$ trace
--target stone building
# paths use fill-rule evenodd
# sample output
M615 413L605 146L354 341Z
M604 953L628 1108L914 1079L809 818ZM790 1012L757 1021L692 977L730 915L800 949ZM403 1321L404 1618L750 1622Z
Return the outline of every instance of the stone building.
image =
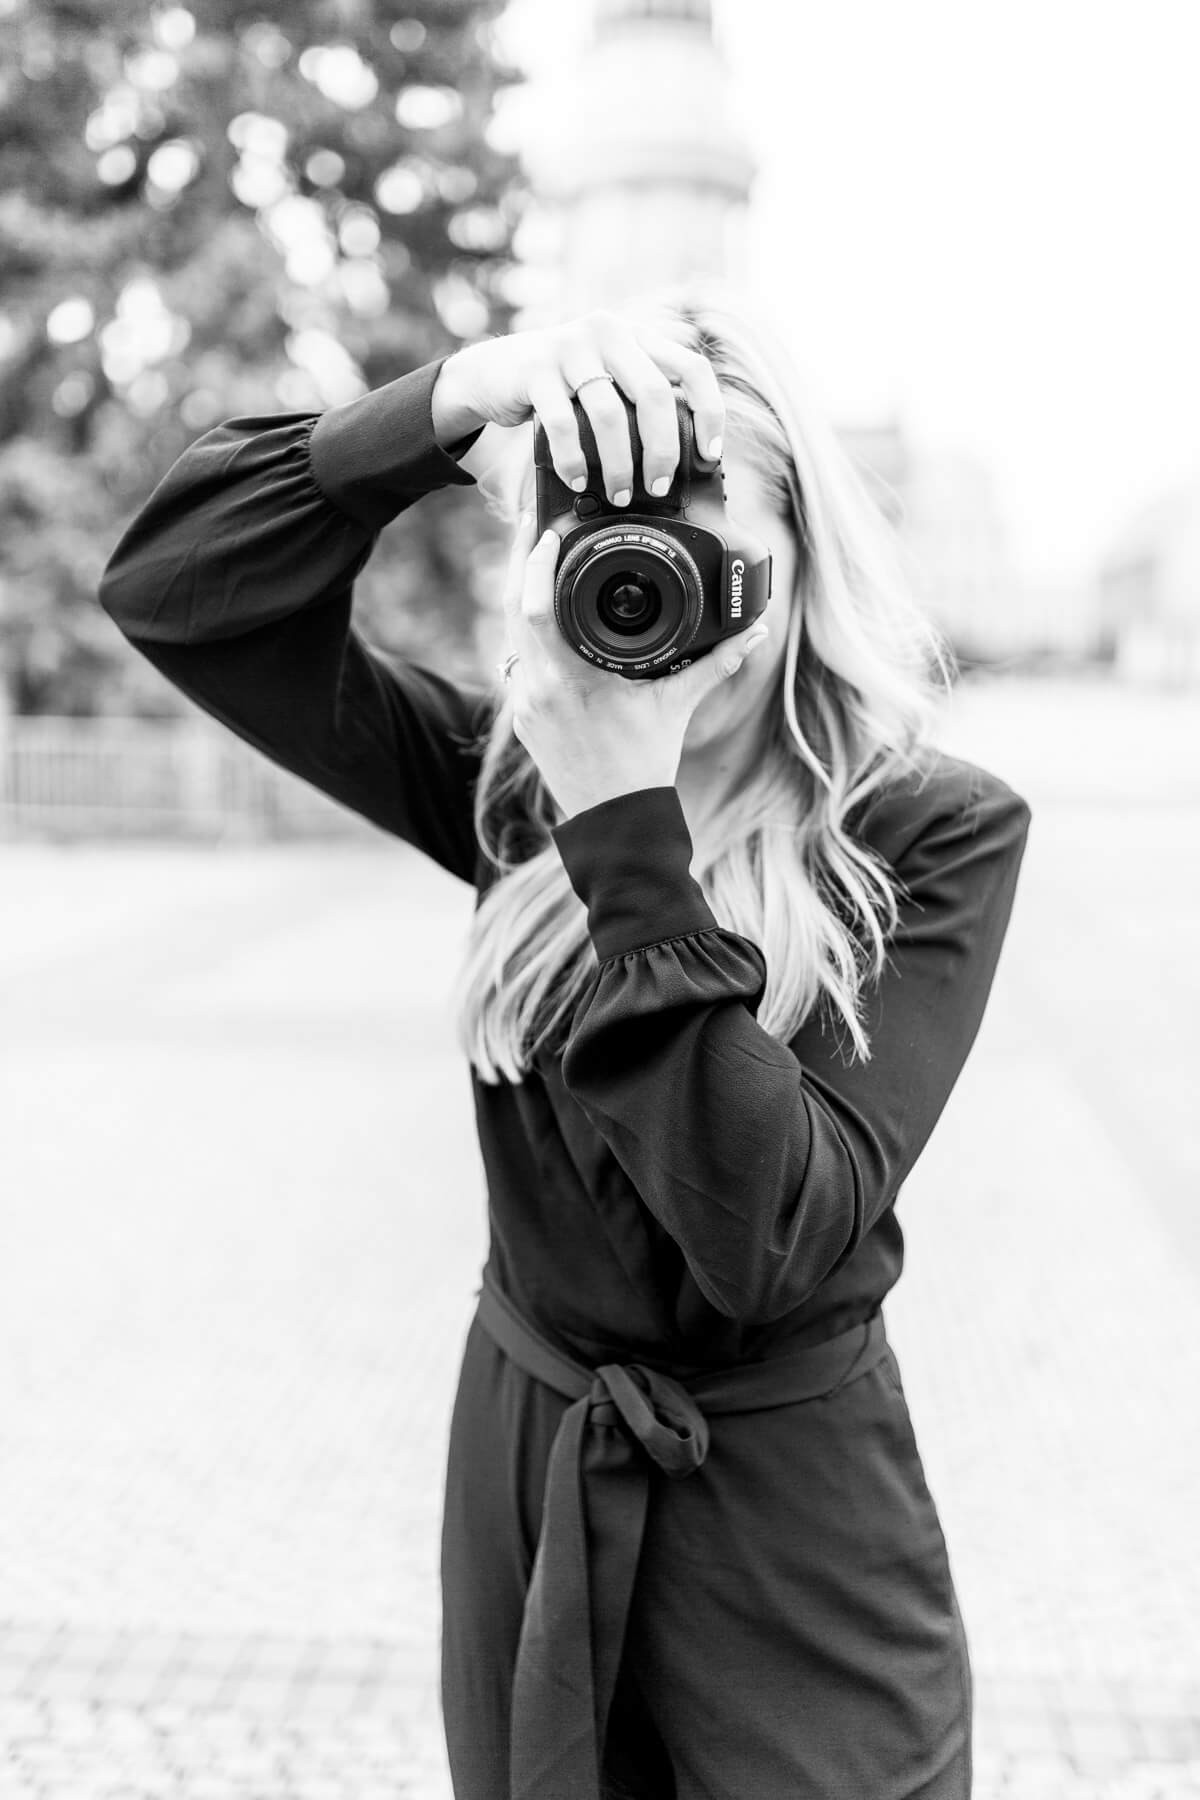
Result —
M882 510L900 532L917 596L950 641L961 662L1011 667L1037 657L1086 652L1086 625L1066 594L1051 595L1019 575L990 468L977 457L950 447L931 448L915 444L897 419L841 429L838 435Z
M1106 646L1120 673L1132 679L1179 686L1200 684L1200 476L1176 488L1145 509L1112 546L1101 565L1097 585Z
M746 219L755 166L744 129L737 118L732 82L714 35L711 0L596 0L589 40L561 78L545 85L521 151L540 206L546 281L544 302L524 321L529 324L618 303L641 291L693 274L726 276L743 262Z

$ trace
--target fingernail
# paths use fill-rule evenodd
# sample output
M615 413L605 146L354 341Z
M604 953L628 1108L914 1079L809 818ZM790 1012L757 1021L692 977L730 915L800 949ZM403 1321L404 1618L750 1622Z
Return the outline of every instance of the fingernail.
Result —
M614 496L614 504L618 506L625 506L629 504L631 497L631 490L627 489L621 489L616 492Z
M722 453L723 443L722 437L718 435L711 440L706 453L707 459L712 460L719 459Z
M670 477L666 476L660 476L651 483L650 492L657 497L662 497L668 492L670 485Z
M587 475L579 475L571 480L570 485L573 491L578 493L584 491L587 485Z

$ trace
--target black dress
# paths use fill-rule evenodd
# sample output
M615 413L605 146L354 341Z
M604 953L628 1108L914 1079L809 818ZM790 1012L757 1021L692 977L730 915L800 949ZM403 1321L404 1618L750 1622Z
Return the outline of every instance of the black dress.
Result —
M442 1703L457 1800L580 1800L598 1784L555 1764L561 1746L513 1724L514 1676L545 1512L547 1472L563 1421L590 1414L562 1502L587 1518L582 1620L543 1583L536 1605L553 1652L535 1677L542 1722L586 1708L568 1673L578 1655L611 1661L596 1741L605 1744L602 1792L670 1800L964 1800L971 1783L971 1669L947 1554L879 1309L903 1264L896 1195L934 1128L978 1032L1008 923L1031 815L1027 802L995 775L940 752L924 778L904 777L867 802L854 830L889 859L910 890L864 1018L874 1055L859 1063L813 1018L784 1046L755 1023L766 967L758 945L718 925L689 869L693 845L675 788L658 786L608 800L561 823L552 835L587 914L598 967L561 1051L542 1052L522 1084L472 1082L491 1224L485 1290L563 1369L634 1368L631 1405L659 1370L680 1380L794 1354L815 1363L859 1342L854 1358L806 1400L714 1414L700 1466L682 1480L642 1455L604 1392L580 1407L472 1320L453 1415L443 1518ZM126 531L104 573L100 602L130 640L182 692L268 756L482 890L492 875L473 837L473 738L492 698L373 650L351 626L352 585L383 525L432 489L474 480L434 438L429 401L440 360L329 413L238 418L203 435L174 465ZM573 1584L572 1549L548 1523L543 1550ZM618 1551L632 1585L616 1602L608 1574Z

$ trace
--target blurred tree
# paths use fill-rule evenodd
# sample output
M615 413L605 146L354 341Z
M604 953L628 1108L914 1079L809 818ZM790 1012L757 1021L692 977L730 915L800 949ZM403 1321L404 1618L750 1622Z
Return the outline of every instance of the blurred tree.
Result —
M526 204L514 161L486 136L497 90L521 77L499 57L492 23L504 0L417 0L395 7L368 0L300 0L153 6L145 0L0 0L0 599L0 670L15 712L177 711L183 703L125 645L95 601L96 580L123 526L186 444L217 421L237 415L318 411L379 385L458 345L511 327L512 235ZM387 531L359 586L362 624L375 640L461 674L472 671L473 568L496 561L498 528L469 489L437 493Z

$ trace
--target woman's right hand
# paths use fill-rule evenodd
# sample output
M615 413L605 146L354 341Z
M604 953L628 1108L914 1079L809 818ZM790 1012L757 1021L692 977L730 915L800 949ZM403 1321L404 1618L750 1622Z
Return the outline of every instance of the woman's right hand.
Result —
M724 402L711 364L701 353L688 350L654 328L612 312L597 310L560 325L515 332L463 346L444 361L431 395L435 432L451 441L486 422L514 428L535 413L546 431L554 465L562 481L578 492L586 485L586 461L581 446L570 394L591 376L607 371L635 407L643 449L643 479L650 492L666 493L677 467L680 451L673 382L681 386L694 415L696 440L703 455L719 459L725 420ZM633 452L625 409L611 382L587 381L577 396L593 427L609 501L627 506L634 486Z

